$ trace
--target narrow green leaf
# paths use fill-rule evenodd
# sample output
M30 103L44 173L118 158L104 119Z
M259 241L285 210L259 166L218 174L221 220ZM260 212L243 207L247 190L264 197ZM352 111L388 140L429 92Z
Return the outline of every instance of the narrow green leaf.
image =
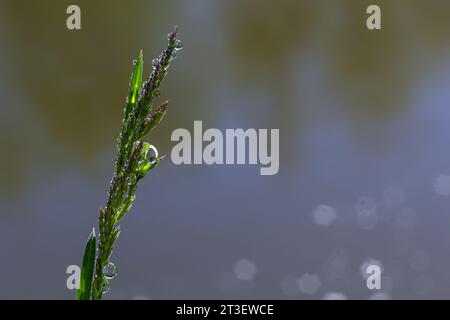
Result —
M76 296L77 300L89 300L91 295L91 290L93 278L95 261L96 247L96 240L95 229L93 229L88 239L85 249L82 266L80 280L80 287L77 291Z
M124 121L124 125L126 125L133 108L137 101L139 96L142 84L143 70L143 54L141 50L137 60L135 60L134 66L130 82L129 89L129 93L127 101L127 105L125 111Z
M128 104L134 105L136 103L142 83L143 69L143 57L142 50L135 64L130 85Z

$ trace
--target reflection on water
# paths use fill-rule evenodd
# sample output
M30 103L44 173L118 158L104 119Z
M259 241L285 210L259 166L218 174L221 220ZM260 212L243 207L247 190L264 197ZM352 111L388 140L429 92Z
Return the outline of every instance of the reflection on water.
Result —
M383 3L383 31L371 33L364 28L366 1L279 1L275 3L256 1L167 1L156 6L145 1L128 1L126 5L104 1L77 1L82 9L82 31L70 33L65 27L65 2L57 1L4 1L0 5L0 94L0 145L4 153L0 160L0 279L5 289L0 291L0 297L73 297L65 288L65 266L79 262L86 235L95 222L96 209L104 200L132 59L142 47L149 71L151 58L158 54L172 25L179 24L185 47L163 87L161 99L170 98L171 108L163 124L150 138L162 154L170 154L170 132L178 127L192 128L193 120L203 120L208 128L280 128L281 173L273 177L260 177L255 167L193 167L172 165L169 158L141 185L136 205L126 222L114 258L121 271L108 294L112 298L349 298L380 299L422 297L450 297L450 278L446 275L450 262L447 252L450 243L448 207L450 161L448 150L450 63L447 31L450 26L450 3L443 1L399 1ZM359 268L374 260L383 266L383 291L368 292ZM28 271L32 262L34 278L17 282L17 276Z

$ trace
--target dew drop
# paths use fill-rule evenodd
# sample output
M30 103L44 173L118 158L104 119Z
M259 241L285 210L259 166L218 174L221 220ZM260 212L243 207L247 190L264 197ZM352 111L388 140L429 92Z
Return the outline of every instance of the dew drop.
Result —
M147 156L150 163L150 164L154 164L157 160L158 156L158 152L155 146L151 145L150 145Z
M108 262L108 263L103 269L103 275L104 275L106 279L110 279L114 278L117 274L118 273L117 268L114 263L110 262Z
M177 50L181 50L183 48L183 44L181 40L176 40L175 43L174 48Z
M106 277L103 282L102 293L105 294L109 291L110 287L110 284L108 279Z
M135 58L133 61L133 66L136 65L137 61Z
M156 58L152 60L152 66L155 67L159 64L159 59Z

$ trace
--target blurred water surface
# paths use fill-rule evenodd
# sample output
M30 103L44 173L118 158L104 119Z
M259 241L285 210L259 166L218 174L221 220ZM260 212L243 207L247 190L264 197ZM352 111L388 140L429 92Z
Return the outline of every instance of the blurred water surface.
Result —
M170 98L170 111L162 124L149 138L162 154L171 154L170 133L176 128L192 128L194 120L203 120L204 128L280 128L280 173L275 176L260 176L257 166L174 166L168 158L141 183L135 206L122 225L122 234L112 259L120 269L107 298L376 298L450 298L450 125L450 43L450 3L446 1L266 1L102 1L76 1L82 11L82 31L68 31L65 25L67 1L20 1L0 0L0 148L0 298L72 298L75 294L66 289L66 266L80 263L85 240L96 221L96 210L104 203L114 155L114 141L119 128L132 60L142 48L148 73L151 59L164 47L166 34L178 24L184 45L163 86L161 99ZM383 268L382 292L373 293L366 288L363 271L368 264L378 264ZM366 6L377 3L382 7L383 30L374 32L365 29Z

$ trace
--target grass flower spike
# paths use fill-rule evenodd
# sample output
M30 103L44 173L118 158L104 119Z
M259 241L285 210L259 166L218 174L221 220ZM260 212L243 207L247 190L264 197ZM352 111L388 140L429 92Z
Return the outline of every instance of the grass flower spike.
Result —
M170 65L176 54L182 47L181 41L177 39L177 28L168 35L168 45L158 58L152 61L152 71L147 81L142 83L144 62L142 51L134 62L127 100L124 112L121 131L117 140L117 153L114 173L110 183L106 205L99 210L98 221L98 227L99 233L97 243L94 230L89 236L84 255L80 281L80 288L77 292L77 299L84 300L88 299L99 300L109 288L109 282L117 273L117 269L110 259L116 241L120 233L120 221L131 208L136 196L136 191L139 181L144 178L149 171L156 167L163 157L158 157L157 149L152 145L141 140L160 124L167 110L168 100L154 108L153 100L160 95L160 86L166 75Z

